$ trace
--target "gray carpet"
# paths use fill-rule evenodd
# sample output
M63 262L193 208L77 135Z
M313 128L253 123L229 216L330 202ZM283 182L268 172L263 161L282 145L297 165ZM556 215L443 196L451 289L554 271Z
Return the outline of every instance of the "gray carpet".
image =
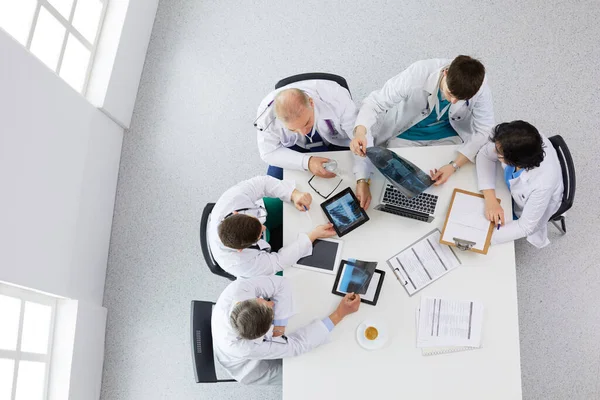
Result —
M311 71L335 72L346 77L357 102L415 60L469 54L480 58L487 66L494 99L497 121L526 119L548 136L560 134L566 138L577 163L578 189L575 207L568 213L568 235L560 238L552 227L551 246L539 251L524 241L517 242L518 283L523 393L525 399L599 399L600 335L600 275L596 228L600 220L598 180L600 116L598 102L600 47L600 3L596 1L561 2L557 1L443 2L407 0L401 4L382 0L353 2L304 0L224 2L220 1L163 0L159 7L131 128L124 140L105 294L108 319L102 399L281 399L281 388L245 387L238 384L194 384L189 344L189 302L193 299L215 300L228 281L209 274L203 262L198 242L198 224L203 206L236 182L265 172L266 166L259 160L252 123L258 103L278 79L296 73Z

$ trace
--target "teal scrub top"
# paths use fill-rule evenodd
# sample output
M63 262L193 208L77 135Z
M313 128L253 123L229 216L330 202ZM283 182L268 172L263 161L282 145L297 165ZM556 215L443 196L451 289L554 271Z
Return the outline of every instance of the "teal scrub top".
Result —
M417 140L421 141L432 140L437 140L449 137L456 136L457 134L450 124L448 112L449 107L445 108L451 103L447 100L442 98L441 90L438 90L439 109L442 114L438 120L437 112L434 108L427 117L404 132L396 137L407 140Z

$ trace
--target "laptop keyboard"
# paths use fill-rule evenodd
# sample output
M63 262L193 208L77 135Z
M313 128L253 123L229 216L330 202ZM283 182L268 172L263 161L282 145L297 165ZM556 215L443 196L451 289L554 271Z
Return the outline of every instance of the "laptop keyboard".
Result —
M439 196L423 193L411 199L408 198L390 184L386 184L385 193L384 192L383 202L390 205L430 215L434 215L438 197Z

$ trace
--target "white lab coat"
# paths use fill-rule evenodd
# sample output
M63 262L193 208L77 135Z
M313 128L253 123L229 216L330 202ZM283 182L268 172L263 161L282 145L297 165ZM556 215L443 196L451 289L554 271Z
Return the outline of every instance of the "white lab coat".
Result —
M399 74L386 82L382 89L373 92L364 100L357 117L355 125L363 125L374 138L376 145L386 145L389 140L395 137L421 121L434 111L438 100L439 83L444 70L450 65L451 60L441 59L430 59L416 62ZM486 78L480 89L468 102L463 100L451 105L448 112L450 124L465 143L457 150L473 162L478 151L487 141L495 124L491 92Z
M297 240L283 247L277 252L270 253L266 251L246 248L240 251L226 247L221 241L218 235L218 226L225 216L234 211L244 208L256 207L256 202L265 197L278 198L285 202L289 202L295 186L292 182L278 180L269 176L260 176L242 182L226 191L215 204L207 229L208 241L213 256L222 269L237 277L245 278L262 275L272 275L295 263L298 259L312 254L312 244L306 233L299 234ZM257 244L262 249L270 248L269 244L261 238Z
M545 157L539 167L524 171L516 178L510 180L510 189L514 204L514 214L520 218L514 222L511 215L505 215L506 224L498 230L494 230L492 238L492 244L502 243L515 240L526 236L529 242L540 249L550 243L547 236L547 227L549 219L560 208L564 188L561 169L557 154L552 144L543 134ZM476 162L479 190L495 189L496 173L496 166L501 165L503 169L506 165L498 161L495 144L490 141L478 154Z
M306 136L288 130L281 121L276 118L274 104L269 105L280 91L291 88L296 88L304 91L313 99L315 111L316 130L325 141L333 145L349 147L357 113L357 108L348 91L335 82L326 80L309 80L292 83L272 92L263 99L257 111L257 122L258 128L267 128L263 131L257 130L257 138L260 157L268 164L288 169L308 170L308 164L311 153L300 153L287 148L297 144L302 147L306 143L310 143ZM355 156L353 169L356 179L369 178L372 173L372 165L367 158ZM327 119L331 120L335 128L335 132L332 132L326 123ZM370 145L374 140L370 138Z
M212 329L213 345L216 358L235 380L245 384L267 384L277 382L282 368L279 359L296 356L306 352L326 342L329 336L329 330L322 321L316 320L310 324L292 333L287 333L287 343L281 338L272 338L271 331L264 337L254 340L249 340L238 337L237 333L230 323L230 313L237 302L259 297L269 298L275 302L274 310L275 320L289 318L294 314L291 288L289 282L285 278L277 276L265 276L234 281L222 293L213 309L212 320Z

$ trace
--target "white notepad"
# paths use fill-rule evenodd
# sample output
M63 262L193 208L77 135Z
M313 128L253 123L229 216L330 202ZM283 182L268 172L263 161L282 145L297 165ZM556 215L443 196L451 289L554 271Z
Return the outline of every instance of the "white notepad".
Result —
M443 232L442 242L451 243L455 243L455 239L459 239L465 241L474 242L472 249L481 253L487 253L486 245L489 245L488 235L491 239L490 231L493 227L490 222L485 216L485 201L482 195L455 189L452 202L446 221Z
M452 249L448 246L440 243L440 230L436 229L386 261L388 265L396 277L402 284L410 296L412 295L459 266L461 263Z
M481 347L483 322L483 305L476 301L422 297L420 307L417 311L417 347L422 349L422 355L434 355L475 349Z

